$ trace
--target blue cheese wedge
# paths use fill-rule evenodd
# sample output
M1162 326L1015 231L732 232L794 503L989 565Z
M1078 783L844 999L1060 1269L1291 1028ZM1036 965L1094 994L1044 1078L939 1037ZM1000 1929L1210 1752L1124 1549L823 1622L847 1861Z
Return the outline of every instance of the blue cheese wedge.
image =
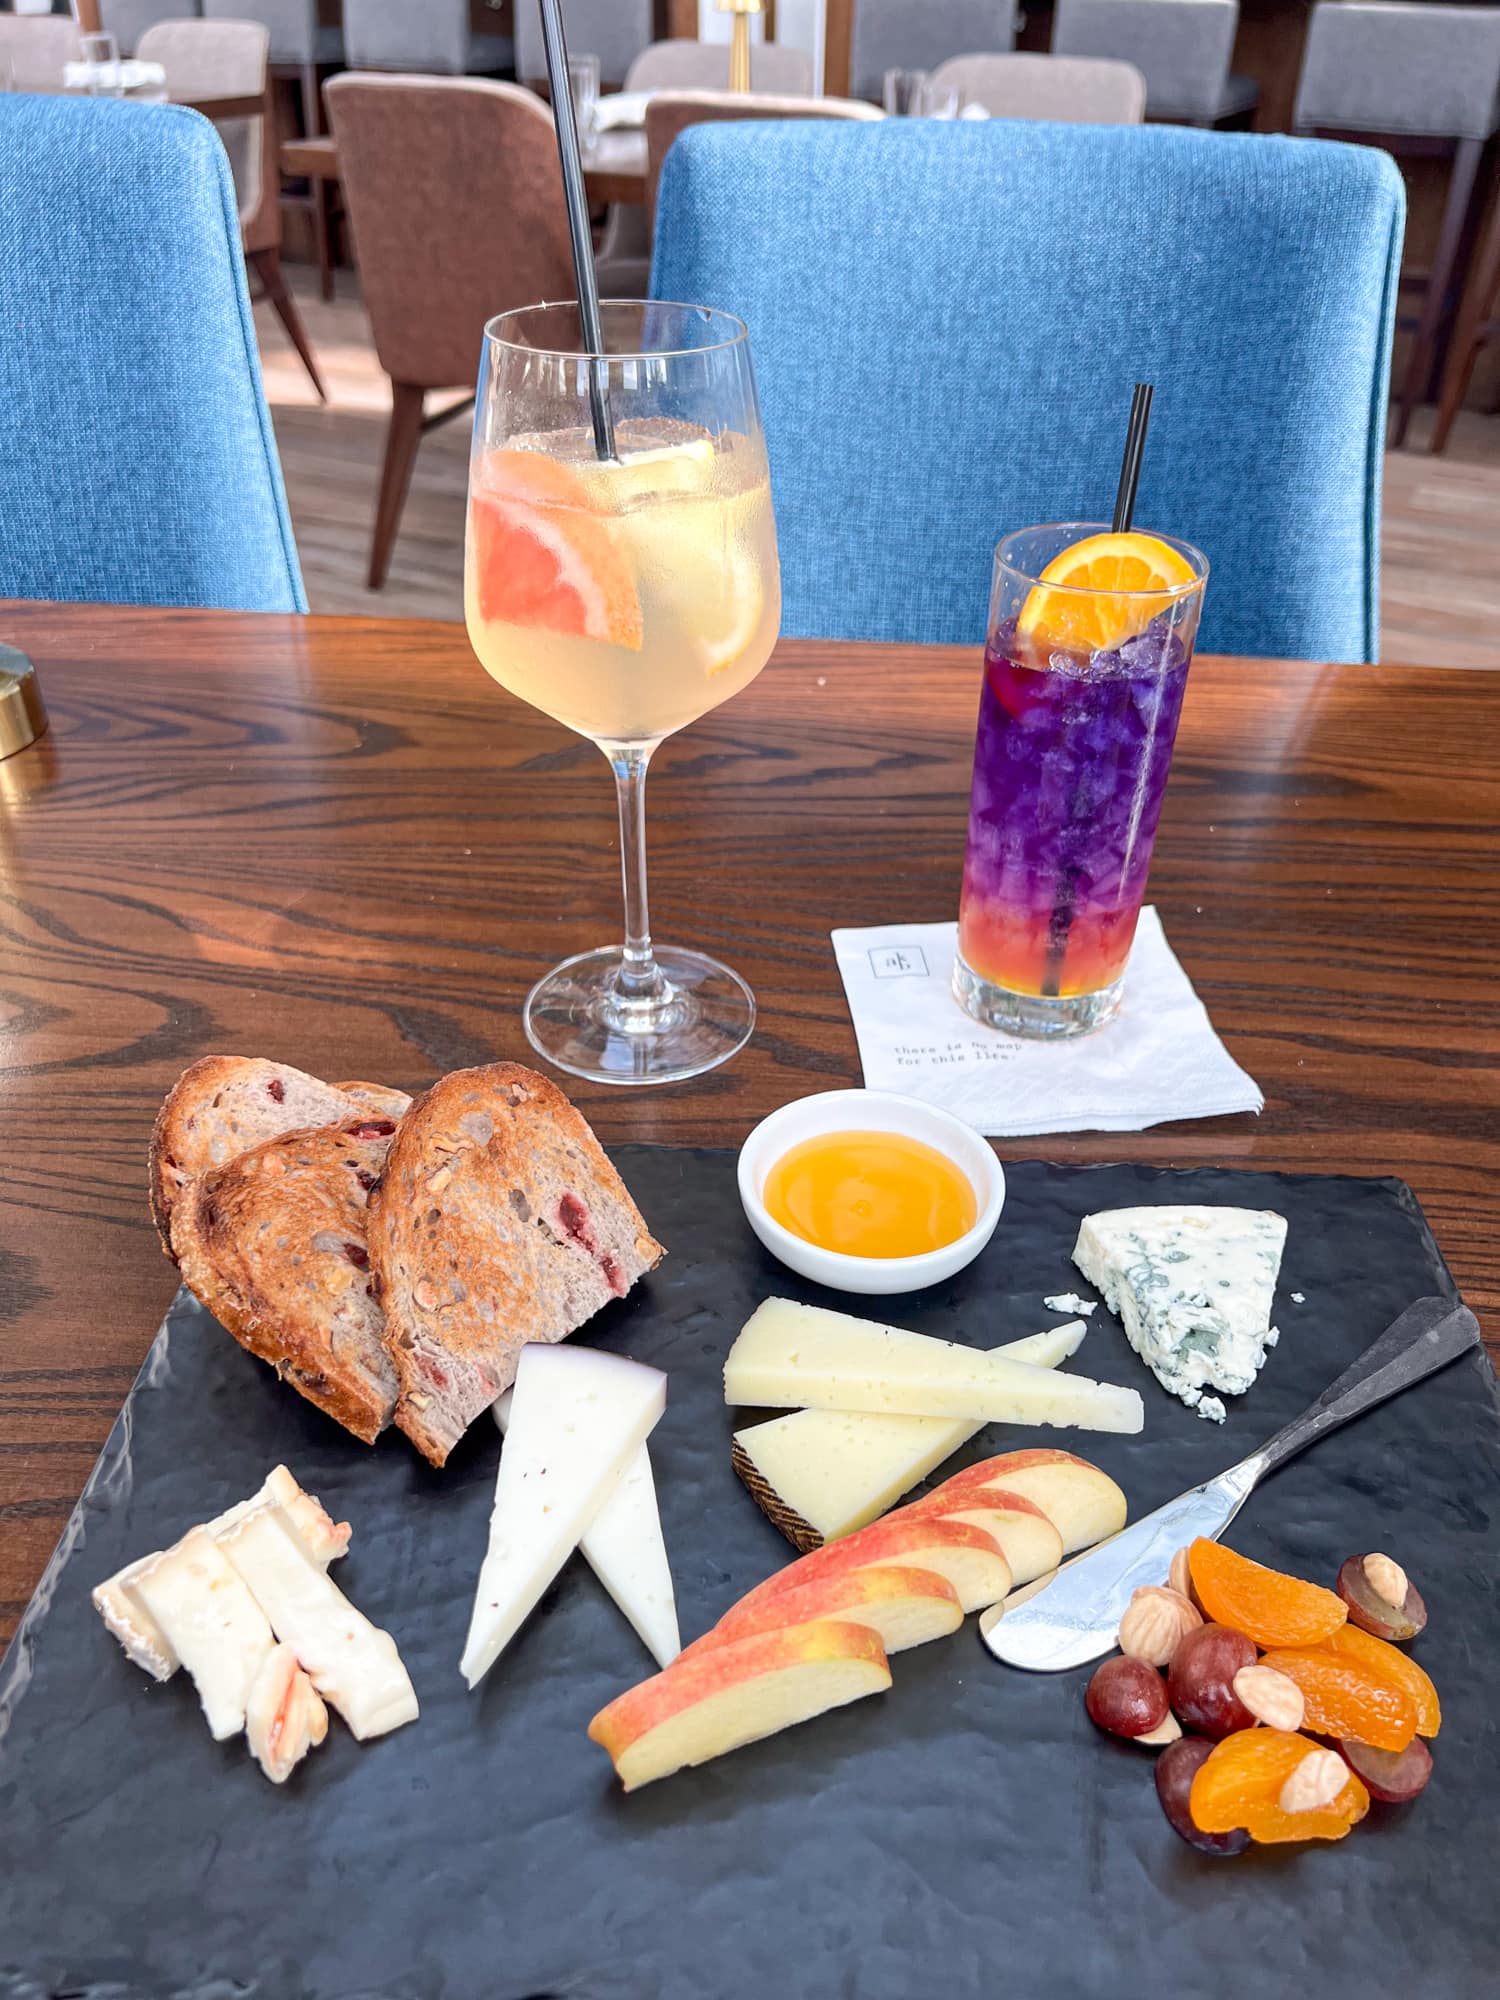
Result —
M1166 1390L1212 1421L1225 1420L1221 1394L1241 1394L1250 1386L1279 1335L1270 1318L1287 1226L1279 1214L1228 1207L1186 1206L1119 1209L1084 1218L1072 1258L1122 1322L1132 1345Z

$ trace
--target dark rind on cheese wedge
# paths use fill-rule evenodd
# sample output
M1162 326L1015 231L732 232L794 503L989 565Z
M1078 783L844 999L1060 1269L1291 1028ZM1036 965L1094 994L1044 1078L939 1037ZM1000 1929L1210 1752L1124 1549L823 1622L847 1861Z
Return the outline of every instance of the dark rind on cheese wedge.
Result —
M807 1553L823 1545L824 1537L787 1503L758 1469L742 1444L734 1439L731 1448L731 1462L735 1472L768 1519L801 1553Z

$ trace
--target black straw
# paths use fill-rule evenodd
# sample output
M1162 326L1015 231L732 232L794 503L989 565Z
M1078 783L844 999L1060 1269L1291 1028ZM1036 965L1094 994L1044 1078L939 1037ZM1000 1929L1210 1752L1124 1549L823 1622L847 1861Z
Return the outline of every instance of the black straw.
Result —
M608 378L590 223L568 68L565 36L558 0L539 0L548 77L566 202L584 347L591 358L588 376L596 455L601 461L617 458L613 422L609 404Z
M1154 390L1151 383L1137 383L1134 388L1124 453L1112 524L1115 534L1130 530L1135 505Z

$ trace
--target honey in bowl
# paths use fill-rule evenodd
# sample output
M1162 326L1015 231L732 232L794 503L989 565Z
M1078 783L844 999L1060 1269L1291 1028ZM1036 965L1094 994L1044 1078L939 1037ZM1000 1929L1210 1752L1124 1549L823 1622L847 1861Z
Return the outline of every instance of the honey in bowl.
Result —
M940 1250L966 1234L976 1223L979 1202L970 1181L946 1155L923 1142L898 1132L850 1132L821 1134L794 1145L770 1167L761 1195L771 1217L796 1236L830 1252L869 1258L902 1258Z

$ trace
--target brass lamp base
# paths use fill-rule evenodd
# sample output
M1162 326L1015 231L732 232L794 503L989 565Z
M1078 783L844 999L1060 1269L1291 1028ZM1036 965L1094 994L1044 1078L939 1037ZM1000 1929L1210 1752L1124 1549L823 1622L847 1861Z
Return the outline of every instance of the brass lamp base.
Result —
M15 647L0 643L0 760L8 758L35 742L47 729L48 720L35 669L28 656Z

